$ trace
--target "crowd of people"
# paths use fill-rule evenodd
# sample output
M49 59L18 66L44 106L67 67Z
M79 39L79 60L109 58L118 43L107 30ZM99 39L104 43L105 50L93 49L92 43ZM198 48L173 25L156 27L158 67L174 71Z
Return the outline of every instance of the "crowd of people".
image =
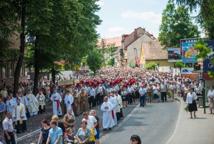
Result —
M78 79L72 84L60 85L46 85L40 88L37 94L33 94L29 85L21 86L15 97L5 87L1 90L0 105L1 120L3 120L4 137L7 144L14 144L15 142L14 132L19 133L27 131L27 125L26 121L30 118L46 112L46 108L49 100L52 104L52 108L53 116L50 121L45 119L41 123L42 127L38 142L38 144L51 144L60 143L71 144L75 143L84 144L99 144L100 132L100 127L104 131L108 131L115 127L124 116L123 110L130 104L135 103L139 100L142 107L146 106L146 102L165 102L169 99L173 101L176 93L186 101L188 105L188 109L191 113L191 117L193 111L196 118L197 105L196 104L197 96L201 95L203 87L200 82L169 73L163 73L155 71L145 71L140 69L118 68L112 68L110 69L103 69L98 72L96 76L91 76L84 74L78 75ZM211 110L213 109L214 89L209 89L208 96L212 105ZM76 124L76 115L82 115L81 125L79 129ZM98 110L102 112L102 120L101 122L94 109L97 106L99 106ZM3 119L4 112L6 114L4 120ZM59 120L62 116L64 120Z

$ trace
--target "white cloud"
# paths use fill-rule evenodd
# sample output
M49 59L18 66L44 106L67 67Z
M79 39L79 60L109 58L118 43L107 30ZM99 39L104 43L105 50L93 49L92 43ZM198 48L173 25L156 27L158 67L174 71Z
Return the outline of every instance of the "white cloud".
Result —
M99 0L97 3L100 7L104 6L104 0Z
M111 37L120 36L125 32L125 28L118 26L113 26L115 27L110 27L107 29L105 34L103 35L106 37Z
M161 14L153 12L153 11L140 12L134 11L132 11L128 10L130 11L125 11L121 14L122 18L127 19L138 20L142 20L146 22L147 23L156 24L160 24L161 22Z

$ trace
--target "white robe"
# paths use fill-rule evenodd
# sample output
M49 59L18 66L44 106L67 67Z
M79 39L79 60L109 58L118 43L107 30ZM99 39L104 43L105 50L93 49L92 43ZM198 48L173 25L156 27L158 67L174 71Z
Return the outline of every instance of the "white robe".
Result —
M13 116L14 121L27 120L26 114L26 110L24 104L21 103L15 107L15 111L12 116Z
M118 94L116 97L118 104L117 109L116 107L116 112L120 112L120 110L123 106L122 101L122 97Z
M60 115L61 117L62 113L61 104L60 104L62 100L61 95L60 94L56 92L57 93L53 93L51 96L51 98L53 109L53 114L56 115Z
M112 111L113 113L112 118L113 120L112 127L116 125L117 125L117 121L116 112L118 104L117 99L114 95L114 97L111 96L108 101L111 103L112 107ZM113 117L113 115L114 115L114 116Z
M32 94L28 94L28 96L27 94L25 98L26 102L25 100L26 104L25 102L27 109L28 107L28 110L30 114L30 116L33 116L38 114L38 109L39 105L38 101L34 95Z
M39 105L40 107L41 105L42 110L44 108L45 104L45 98L44 94L37 94L36 98L37 98Z
M112 128L112 121L113 123L112 114L112 107L111 103L107 102L103 102L103 104L101 106L101 110L103 113L103 120L102 124L104 129Z
M66 110L67 114L68 112L73 115L74 118L75 116L73 110L72 105L74 101L74 97L73 96L69 94L70 95L66 95L64 99L64 102L66 106Z

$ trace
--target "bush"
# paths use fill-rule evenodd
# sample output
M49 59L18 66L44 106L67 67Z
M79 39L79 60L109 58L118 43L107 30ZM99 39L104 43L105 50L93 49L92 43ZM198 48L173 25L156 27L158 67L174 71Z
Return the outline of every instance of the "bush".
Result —
M150 62L150 63L145 64L145 68L149 70L154 70L157 66L158 65L154 62Z

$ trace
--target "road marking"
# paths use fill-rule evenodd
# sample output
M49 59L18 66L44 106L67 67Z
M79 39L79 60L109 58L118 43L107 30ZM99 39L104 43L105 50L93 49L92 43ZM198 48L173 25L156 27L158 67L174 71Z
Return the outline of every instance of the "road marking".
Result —
M117 126L112 129L112 130L116 130L120 128L132 115L133 117L133 114L136 110L137 112L137 108L138 109L140 104L139 104L137 105L136 105L134 109L120 122ZM102 136L100 140L100 143L104 143L102 142L104 141L110 136L106 134Z
M34 135L35 135L40 132L41 129L38 129L34 131L29 133L30 134L27 134L16 139L17 141L18 142L23 140Z
M175 128L172 134L167 141L166 144L170 144L170 143L174 137L176 133L178 128L181 121L181 115L183 108L183 102L182 104L181 99L177 98L176 99L180 104L179 114L178 117Z

